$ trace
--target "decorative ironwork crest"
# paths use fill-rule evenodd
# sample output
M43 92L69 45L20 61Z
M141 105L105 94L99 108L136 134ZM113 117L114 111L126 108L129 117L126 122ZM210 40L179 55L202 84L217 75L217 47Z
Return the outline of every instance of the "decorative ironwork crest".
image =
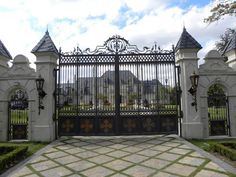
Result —
M143 126L146 131L152 131L155 127L155 122L150 118L149 118L145 119L145 121L143 122Z
M100 128L106 133L112 130L112 124L111 120L105 119L105 121L104 119L100 125Z
M151 47L143 47L143 49L141 50L135 45L131 45L128 40L118 35L115 35L106 40L102 46L97 46L95 50L91 51L91 49L89 48L82 50L81 50L78 45L73 51L69 52L64 52L64 54L61 50L61 48L59 49L59 53L66 55L90 55L109 54L136 54L155 53L167 53L174 52L169 50L164 50L159 47L161 46L157 46L156 41L155 44Z
M127 129L129 133L130 132L134 129L136 128L136 124L135 120L131 119L126 119L126 121L124 121L124 126L126 129L126 131Z
M62 125L62 129L66 132L69 133L67 132L72 132L70 131L74 129L74 122L72 120L68 119L66 120L65 121Z
M91 120L86 119L82 121L81 122L81 126L80 126L83 131L84 129L84 132L89 133L93 128L93 124Z

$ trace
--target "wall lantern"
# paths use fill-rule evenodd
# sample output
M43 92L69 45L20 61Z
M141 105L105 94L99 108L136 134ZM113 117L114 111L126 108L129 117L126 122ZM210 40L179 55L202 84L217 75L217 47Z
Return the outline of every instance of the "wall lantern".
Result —
M191 87L188 91L193 97L193 102L190 104L193 106L195 106L195 110L197 111L197 100L196 96L198 83L199 79L199 75L195 74L195 72L192 72L194 73L190 75L190 79L192 87L191 85Z
M39 101L38 112L39 110L38 114L40 114L40 109L44 109L44 106L42 104L42 100L46 95L45 91L43 90L44 82L45 82L44 78L40 77L42 76L40 74L39 77L34 81L36 82L36 86L38 93L38 99Z

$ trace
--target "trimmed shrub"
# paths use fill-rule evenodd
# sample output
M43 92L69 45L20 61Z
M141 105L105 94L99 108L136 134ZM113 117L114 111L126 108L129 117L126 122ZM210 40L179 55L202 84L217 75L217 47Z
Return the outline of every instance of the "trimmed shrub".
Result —
M4 170L7 167L11 165L17 160L24 155L27 151L28 147L26 146L0 146L0 149L4 150L5 148L5 152L7 152L7 153L4 154L0 156L0 171ZM9 152L6 151L6 149L12 149Z
M225 156L233 161L236 161L236 150L235 150L229 147L232 147L228 144L232 144L232 143L228 142L230 143L216 143L212 144L212 147L213 151L217 152L224 156ZM233 143L233 145L234 144L236 143Z

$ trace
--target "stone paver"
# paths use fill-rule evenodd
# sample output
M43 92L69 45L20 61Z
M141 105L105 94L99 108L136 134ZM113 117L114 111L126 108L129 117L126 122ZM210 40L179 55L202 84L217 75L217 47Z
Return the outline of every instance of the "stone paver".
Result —
M54 142L47 148L38 155L11 173L7 172L1 176L21 177L19 176L35 177L39 176L52 177L62 176L73 177L102 177L106 176L117 177L126 177L124 176L141 177L149 176L158 177L181 177L190 175L193 177L224 177L229 176L225 164L221 161L217 162L216 160L212 161L210 156L206 157L204 153L192 146L184 140L174 136L167 136L157 135L155 136L144 136L98 137L62 137L58 140ZM233 168L228 167L231 173Z
M171 174L163 172L160 172L156 174L152 177L180 177L172 174Z
M223 174L212 171L207 170L203 170L198 173L197 174L195 177L227 177L228 175Z
M197 169L195 167L191 167L186 165L176 164L176 163L164 169L164 171L165 171L169 173L177 174L179 175L188 176Z
M45 161L43 162L31 164L31 168L32 166L36 171L40 171L52 168L53 167L59 166L60 165L52 161Z
M155 172L155 170L150 168L136 165L136 166L130 168L124 171L124 173L125 173L132 176L139 177L145 177L150 175Z
M213 170L225 172L225 170L218 165L212 162L210 162L204 167L207 168L212 169Z
M169 153L165 152L166 153L163 153L159 155L155 156L158 158L170 161L174 161L179 158L181 157L181 155Z
M179 154L184 155L192 151L190 150L177 148L174 148L172 149L168 152Z
M144 165L148 167L151 167L156 169L160 169L170 164L171 162L165 160L157 159L150 159L146 161L141 164Z
M114 159L114 158L104 155L98 155L100 156L93 157L88 159L88 160L97 164L100 164L105 163Z
M122 158L125 160L130 161L128 162L138 163L147 159L148 157L136 154L132 154L134 155L129 155L129 156Z
M115 172L113 171L112 171L106 168L99 166L96 167L82 172L80 172L84 175L90 177L103 177L111 174Z
M63 164L68 164L72 162L75 162L80 160L81 159L72 155L69 155L65 157L61 157L54 160L57 161L59 163L65 165Z
M56 168L50 169L42 172L40 173L44 176L63 176L68 175L72 173L73 172L63 167L58 167Z
M124 169L128 167L133 165L133 163L129 162L127 162L123 160L118 159L118 160L113 161L103 165L111 169L113 169L119 171Z
M108 155L114 157L119 158L129 155L130 153L118 150L111 152L106 155Z
M206 161L203 159L193 157L189 157L187 156L185 157L177 162L180 162L178 163L188 164L194 166L199 166Z
M96 166L96 164L86 161L83 160L81 161L69 164L66 166L76 171L81 171L89 168L92 167Z

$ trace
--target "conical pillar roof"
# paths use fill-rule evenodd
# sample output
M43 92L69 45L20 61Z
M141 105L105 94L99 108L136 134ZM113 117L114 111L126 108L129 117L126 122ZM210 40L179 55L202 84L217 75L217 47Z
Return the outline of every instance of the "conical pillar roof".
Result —
M12 56L11 55L1 40L0 41L0 56L3 56L9 59L12 59Z
M34 53L51 52L55 52L54 53L58 54L58 51L50 36L48 31L46 31L45 35L43 37L38 43L32 50L31 52Z
M185 27L184 26L183 31L179 40L176 46L175 50L184 49L201 49L202 47L187 31Z

